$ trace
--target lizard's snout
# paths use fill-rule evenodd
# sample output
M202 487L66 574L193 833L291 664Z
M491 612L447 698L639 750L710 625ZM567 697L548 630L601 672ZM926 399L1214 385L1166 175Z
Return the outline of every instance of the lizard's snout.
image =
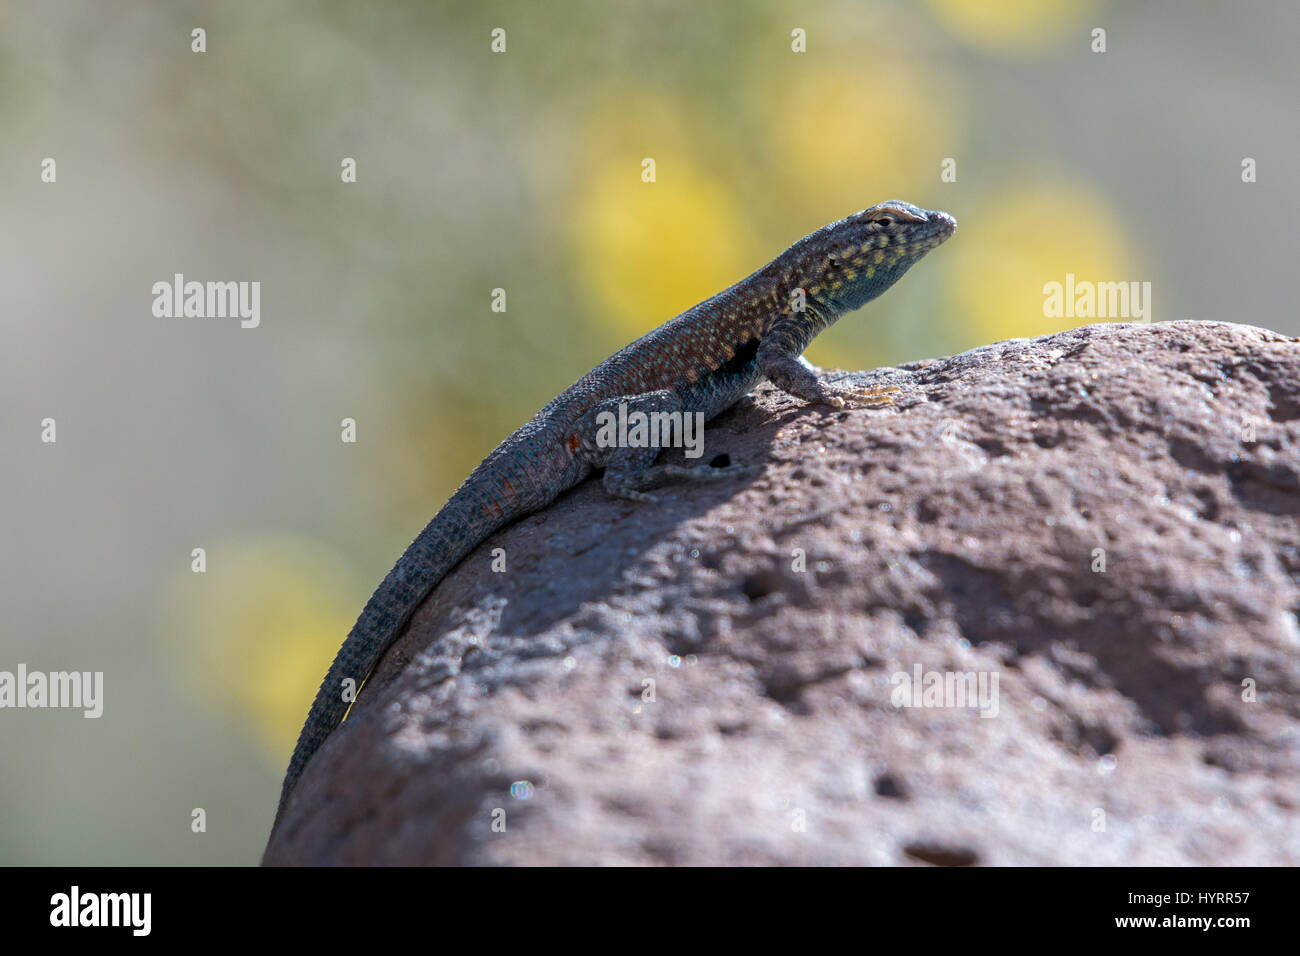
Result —
M938 211L929 212L928 218L929 222L937 229L938 233L946 238L954 233L957 227L957 222L955 218L946 212Z

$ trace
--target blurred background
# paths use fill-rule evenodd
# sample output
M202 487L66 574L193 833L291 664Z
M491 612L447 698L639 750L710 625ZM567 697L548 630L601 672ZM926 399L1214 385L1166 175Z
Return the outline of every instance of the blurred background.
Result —
M0 864L252 864L260 858L290 748L325 669L374 586L467 472L516 426L608 353L762 265L808 231L889 197L953 212L961 230L895 289L818 340L808 354L818 364L856 369L940 356L1005 338L1046 334L1086 321L1043 318L1043 284L1065 278L1152 282L1152 319L1218 319L1299 331L1286 276L1296 269L1299 6L1291 2L983 0L768 2L160 2L0 2L0 432L3 442L0 669L104 671L105 715L94 721L70 711L0 710ZM261 282L261 326L242 330L237 319L154 318L152 284L173 277ZM357 420L356 444L340 441L342 418ZM357 160L357 182L340 182L343 158ZM40 442L45 417L57 420L57 443ZM1256 159L1258 182L1242 183L1243 158ZM207 832L191 832L193 808L207 812ZM193 28L206 30L206 53L191 52ZM643 158L656 160L656 183L641 182ZM492 289L506 289L507 311L491 311ZM56 160L57 182L41 182L44 158ZM191 550L202 547L208 570L191 572ZM489 50L496 27L506 30L506 53ZM792 52L793 29L806 30L806 53ZM1095 27L1106 29L1106 53L1092 52Z

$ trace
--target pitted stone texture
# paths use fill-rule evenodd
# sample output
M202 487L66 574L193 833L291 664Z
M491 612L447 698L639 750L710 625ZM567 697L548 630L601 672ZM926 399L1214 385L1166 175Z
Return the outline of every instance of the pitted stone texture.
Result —
M1294 339L1243 325L1181 322L1152 325L1099 325L849 378L903 388L895 409L839 411L808 407L768 389L709 425L704 458L683 463L703 467L720 456L754 468L738 479L664 486L654 506L607 499L593 480L485 542L436 589L306 772L266 860L278 864L1300 864L1300 695L1300 347ZM970 672L998 678L996 717L968 707L896 708L897 674ZM492 571L494 548L505 549L506 572Z

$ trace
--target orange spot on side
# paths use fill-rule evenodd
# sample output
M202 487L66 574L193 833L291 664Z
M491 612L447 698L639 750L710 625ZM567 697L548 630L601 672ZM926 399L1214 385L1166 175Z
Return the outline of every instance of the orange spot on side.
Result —
M568 448L571 453L576 453L581 445L577 435L571 435L568 440Z

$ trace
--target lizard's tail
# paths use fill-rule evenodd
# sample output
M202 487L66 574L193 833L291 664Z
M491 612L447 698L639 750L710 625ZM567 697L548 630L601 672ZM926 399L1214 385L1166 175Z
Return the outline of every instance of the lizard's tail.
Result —
M271 833L276 831L297 782L315 752L343 719L359 686L368 677L418 605L454 562L419 563L418 570L407 563L409 551L375 591L333 661L315 697L290 759ZM345 680L351 692L345 700Z
M464 487L446 505L415 540L372 595L330 667L316 695L289 762L271 835L276 832L294 789L312 756L346 715L353 694L344 699L345 681L350 679L353 693L374 669L382 655L395 640L415 610L442 578L486 537L516 515L501 510L489 516L473 501L465 501Z

